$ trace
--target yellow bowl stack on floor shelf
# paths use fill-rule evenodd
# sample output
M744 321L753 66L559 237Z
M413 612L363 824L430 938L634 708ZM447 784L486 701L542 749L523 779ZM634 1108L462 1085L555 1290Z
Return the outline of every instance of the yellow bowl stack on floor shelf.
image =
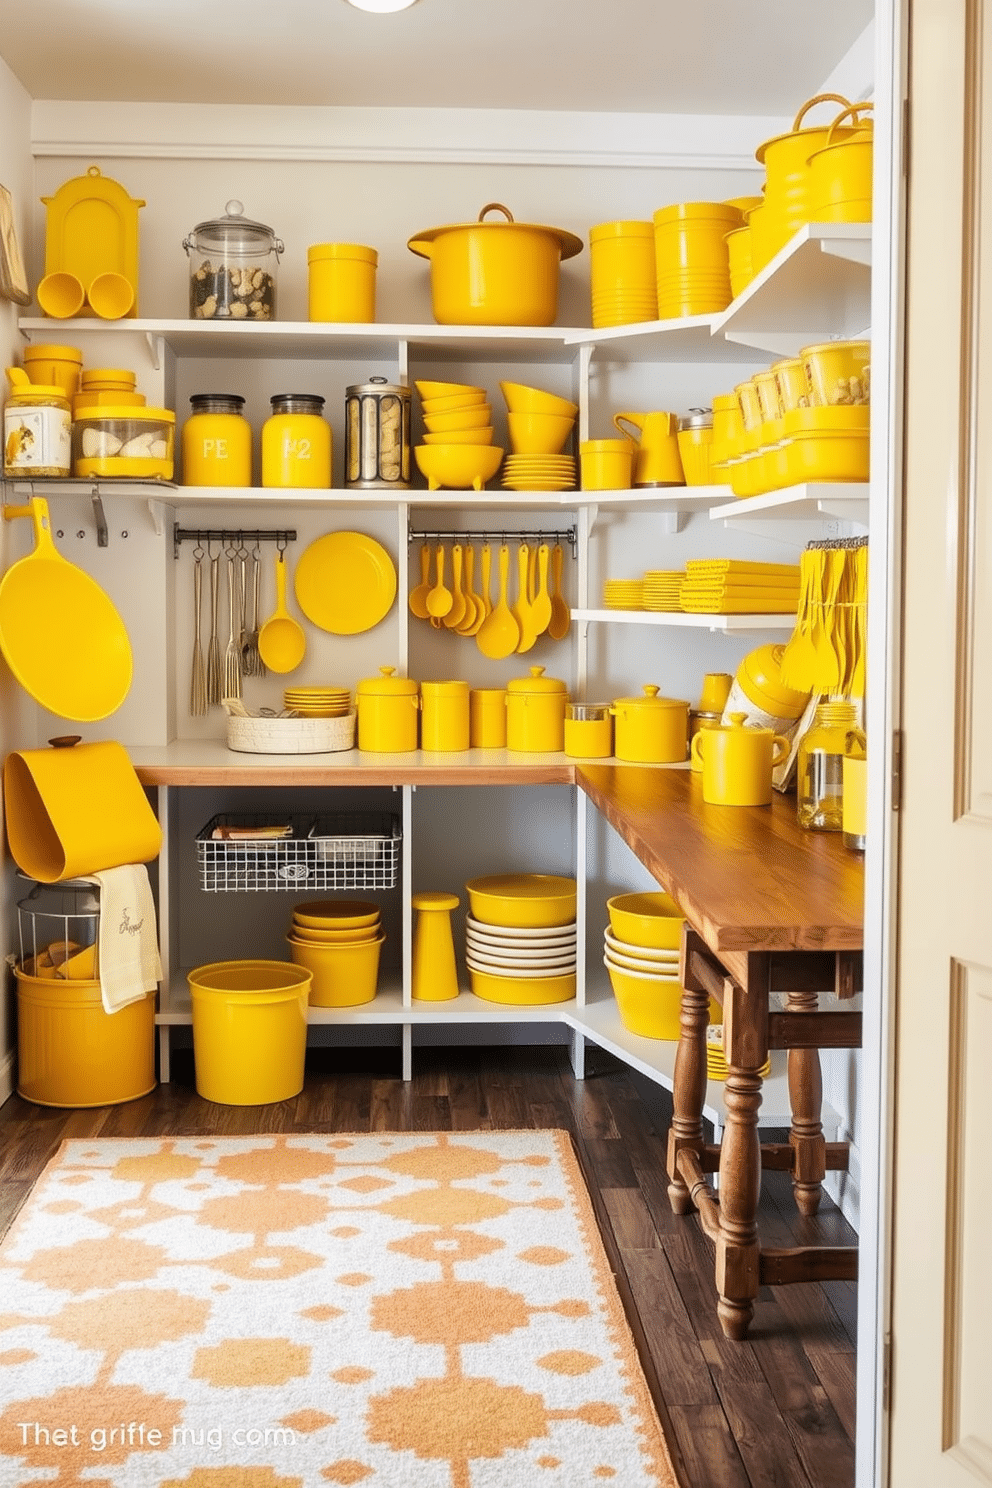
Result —
M345 1007L372 1002L376 994L380 954L384 939L378 905L371 901L331 900L300 904L294 909L288 939L292 961L312 973L310 1001L312 1006Z
M466 923L466 957L472 993L487 1001L518 1005L545 1005L570 1000L576 992L576 880L555 875L519 874L475 879L467 883L470 911Z

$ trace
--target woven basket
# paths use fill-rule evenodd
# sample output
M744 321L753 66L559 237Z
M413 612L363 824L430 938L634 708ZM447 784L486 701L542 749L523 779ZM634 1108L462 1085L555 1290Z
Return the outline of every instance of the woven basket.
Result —
M267 754L304 754L345 751L353 748L355 740L356 711L331 718L282 718L229 716L227 722L227 747L233 751Z

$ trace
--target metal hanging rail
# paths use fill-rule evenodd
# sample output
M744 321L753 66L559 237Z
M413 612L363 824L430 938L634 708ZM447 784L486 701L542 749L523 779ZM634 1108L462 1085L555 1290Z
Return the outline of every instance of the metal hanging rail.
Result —
M266 530L242 528L208 529L186 529L176 524L173 531L174 557L178 559L181 542L192 541L201 546L205 543L218 543L225 546L243 547L263 542L273 541L283 547L297 539L296 531L291 529Z
M569 543L573 559L577 557L577 531L574 526L563 530L532 529L514 528L446 530L408 530L408 542L422 541L479 542L492 541L509 542L535 539L541 542Z

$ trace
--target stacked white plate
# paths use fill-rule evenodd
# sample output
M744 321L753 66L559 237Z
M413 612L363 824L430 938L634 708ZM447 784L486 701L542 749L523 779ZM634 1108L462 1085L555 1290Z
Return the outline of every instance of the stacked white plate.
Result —
M483 923L468 915L466 919L466 961L475 994L489 1000L519 1003L538 1003L564 1000L575 995L577 944L575 923L552 927L509 927Z

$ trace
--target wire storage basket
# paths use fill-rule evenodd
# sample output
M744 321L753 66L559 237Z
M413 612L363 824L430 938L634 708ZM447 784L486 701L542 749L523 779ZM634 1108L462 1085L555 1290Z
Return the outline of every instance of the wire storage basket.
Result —
M19 873L18 878L30 885L29 892L17 902L20 958L20 966L31 974L73 979L98 977L100 894L98 886L78 879L69 879L53 884L38 883Z
M197 835L196 846L201 888L207 892L248 892L298 889L302 886L315 890L365 890L394 888L397 880L401 834L399 816L391 812L332 813L320 816L223 814L213 817Z

